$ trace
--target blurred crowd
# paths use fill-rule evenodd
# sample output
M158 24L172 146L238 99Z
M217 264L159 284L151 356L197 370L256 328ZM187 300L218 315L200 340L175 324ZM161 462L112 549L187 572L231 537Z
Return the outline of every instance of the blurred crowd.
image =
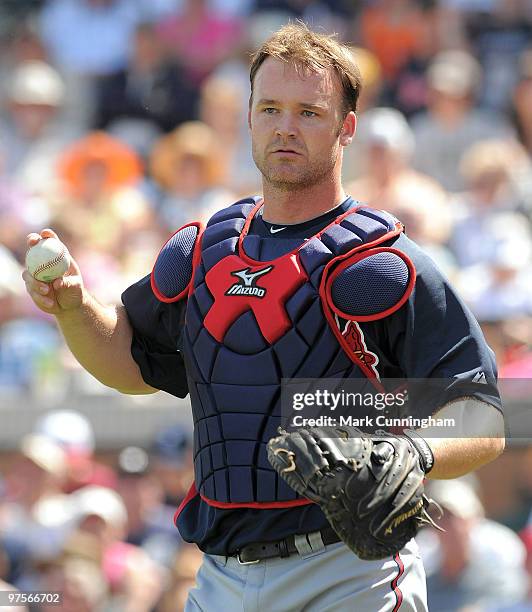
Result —
M497 357L501 378L529 378L532 373L532 88L532 0L138 0L19 0L0 2L0 397L26 393L38 397L59 388L69 388L80 376L51 319L37 310L26 296L20 277L28 232L53 227L80 264L87 286L103 302L117 301L128 285L149 272L158 248L170 234L187 221L207 218L216 210L244 196L260 193L260 178L251 157L247 120L249 53L287 20L297 18L350 44L364 79L357 136L344 155L344 181L350 196L396 214L405 224L408 234L429 252L476 314ZM127 449L88 483L72 483L73 471L91 456L71 452L39 430L23 441L13 467L7 470L0 519L0 532L5 552L0 558L0 577L23 588L61 584L74 599L71 610L179 610L180 586L191 581L198 555L164 527L165 495L177 502L181 493L166 490L173 477L154 476L155 449ZM444 545L439 547L441 610L488 610L485 600L466 599L445 604L446 581L464 580L463 590L482 591L480 576L496 584L488 569L466 568L472 557L468 550L448 568ZM460 544L492 537L478 498L473 510L446 530ZM532 549L532 534L520 540L508 529L510 555L524 573L532 565L525 552ZM500 590L516 600L528 597L525 573L518 589ZM152 526L139 512L146 504L157 525ZM84 509L92 504L101 514L88 515Z
M72 410L52 410L39 416L30 432L23 437L16 452L3 460L0 505L0 590L14 584L21 591L61 592L63 600L60 608L66 612L149 612L175 612L182 609L201 560L200 549L181 540L172 519L177 507L184 498L192 477L191 433L180 425L166 427L156 434L148 449L130 445L111 455L103 462L95 456L95 436L90 421L80 413ZM30 610L54 610L53 606L30 606Z

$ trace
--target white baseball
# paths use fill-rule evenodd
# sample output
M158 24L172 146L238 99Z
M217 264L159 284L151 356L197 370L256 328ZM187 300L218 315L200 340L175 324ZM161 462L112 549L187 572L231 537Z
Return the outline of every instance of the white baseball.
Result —
M43 238L26 252L26 266L31 275L39 281L50 282L64 275L69 268L70 264L70 256L66 247L62 242L55 238Z

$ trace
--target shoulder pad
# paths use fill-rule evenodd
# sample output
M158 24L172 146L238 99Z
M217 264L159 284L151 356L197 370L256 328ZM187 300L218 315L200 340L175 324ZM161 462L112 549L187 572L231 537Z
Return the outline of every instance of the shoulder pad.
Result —
M404 304L412 291L416 277L414 265L407 255L396 249L388 247L378 247L355 255L342 262L331 275L326 286L326 296L331 309L341 317L361 322L381 319L393 313Z
M193 275L193 264L195 248L203 229L199 223L193 223L184 226L171 236L161 249L151 273L151 283L152 289L157 298L164 302L173 302L182 298L188 289Z
M254 196L252 197L244 198L234 203L229 206L218 211L210 218L206 225L207 228L213 225L230 219L232 220L243 219L245 220L248 215L258 203L263 200L261 196Z

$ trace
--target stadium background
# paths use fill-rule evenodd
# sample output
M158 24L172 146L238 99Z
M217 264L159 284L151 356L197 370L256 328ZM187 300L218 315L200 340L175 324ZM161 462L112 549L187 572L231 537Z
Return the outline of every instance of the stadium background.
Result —
M523 425L527 426L532 365L532 159L532 1L521 0L1 0L0 13L0 579L25 590L63 590L65 610L180 611L201 556L172 529L171 514L191 482L189 405L161 393L148 397L124 397L101 386L75 364L50 318L38 311L26 297L20 277L28 232L51 226L59 233L79 262L89 289L102 301L115 301L127 285L148 273L159 245L179 226L260 189L260 180L251 160L246 123L249 52L286 20L298 18L351 44L364 78L359 133L345 160L345 181L352 196L395 213L406 223L408 233L429 251L475 312L498 359L500 377L511 379ZM446 535L426 533L421 544L429 575L431 611L531 610L532 494L532 456L524 438L513 440L504 456L463 482L440 483L433 493L446 509Z

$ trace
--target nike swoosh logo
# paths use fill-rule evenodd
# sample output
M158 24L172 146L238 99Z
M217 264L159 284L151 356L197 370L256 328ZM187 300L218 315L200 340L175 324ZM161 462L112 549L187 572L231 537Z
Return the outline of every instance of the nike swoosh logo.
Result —
M287 227L276 228L270 227L270 232L273 234L284 230Z

